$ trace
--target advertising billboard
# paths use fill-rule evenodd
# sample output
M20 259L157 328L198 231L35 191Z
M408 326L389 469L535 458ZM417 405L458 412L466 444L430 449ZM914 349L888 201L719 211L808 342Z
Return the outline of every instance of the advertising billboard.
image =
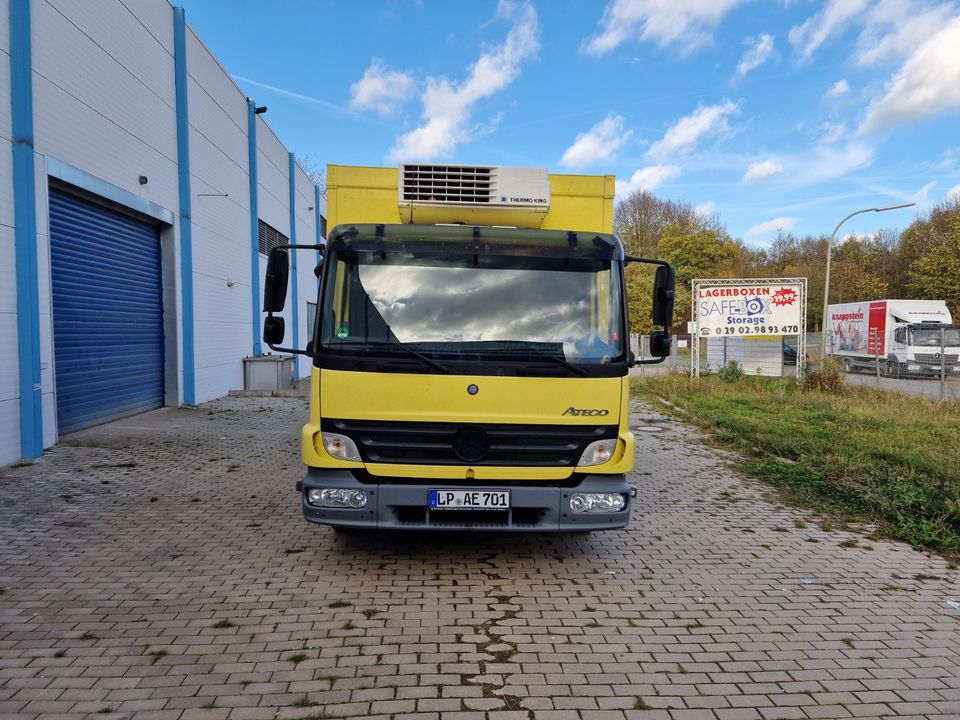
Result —
M804 331L805 279L752 280L746 279L718 281L695 280L693 284L693 317L699 337L797 335Z

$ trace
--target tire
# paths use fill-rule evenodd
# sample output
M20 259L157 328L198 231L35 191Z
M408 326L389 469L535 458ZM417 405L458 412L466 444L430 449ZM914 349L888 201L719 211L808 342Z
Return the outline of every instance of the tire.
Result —
M887 361L885 370L886 370L885 374L891 378L898 378L902 376L900 365L896 360L891 359Z
M850 374L856 372L856 368L851 358L847 357L844 357L842 363L842 367L845 373Z

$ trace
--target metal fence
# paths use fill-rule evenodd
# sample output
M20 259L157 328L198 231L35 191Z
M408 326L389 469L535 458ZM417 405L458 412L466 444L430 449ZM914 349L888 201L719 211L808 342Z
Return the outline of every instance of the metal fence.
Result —
M843 372L846 383L951 401L960 401L960 346L951 344L951 331L932 328L933 335L914 338L902 333L898 342L898 331L886 332L879 343L876 338L841 337L828 332L826 348L820 332L807 333L802 344L797 336L750 338L698 338L685 334L673 335L671 354L662 364L638 366L631 371L631 375L641 377L676 372L695 375L693 343L699 342L699 375L719 373L734 360L743 374L763 375L773 377L799 377L805 369L819 369L825 356ZM631 348L637 357L649 357L649 336L632 334ZM797 347L803 347L803 358L797 359ZM911 344L916 340L926 344Z
M870 329L865 336L858 333L828 333L827 356L842 368L848 382L947 400L960 400L960 331L955 328L913 326L882 332Z

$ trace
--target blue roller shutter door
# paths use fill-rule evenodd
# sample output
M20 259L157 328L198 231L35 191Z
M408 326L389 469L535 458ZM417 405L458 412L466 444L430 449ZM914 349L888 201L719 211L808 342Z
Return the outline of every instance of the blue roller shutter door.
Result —
M50 225L55 367L58 428L61 434L164 405L164 349L160 230L153 225L50 188Z

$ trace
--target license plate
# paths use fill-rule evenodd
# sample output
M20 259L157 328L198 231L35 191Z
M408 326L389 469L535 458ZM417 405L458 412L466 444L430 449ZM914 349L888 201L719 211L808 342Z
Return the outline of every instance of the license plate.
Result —
M510 491L478 490L431 489L429 493L429 508L435 510L505 510L510 508Z

